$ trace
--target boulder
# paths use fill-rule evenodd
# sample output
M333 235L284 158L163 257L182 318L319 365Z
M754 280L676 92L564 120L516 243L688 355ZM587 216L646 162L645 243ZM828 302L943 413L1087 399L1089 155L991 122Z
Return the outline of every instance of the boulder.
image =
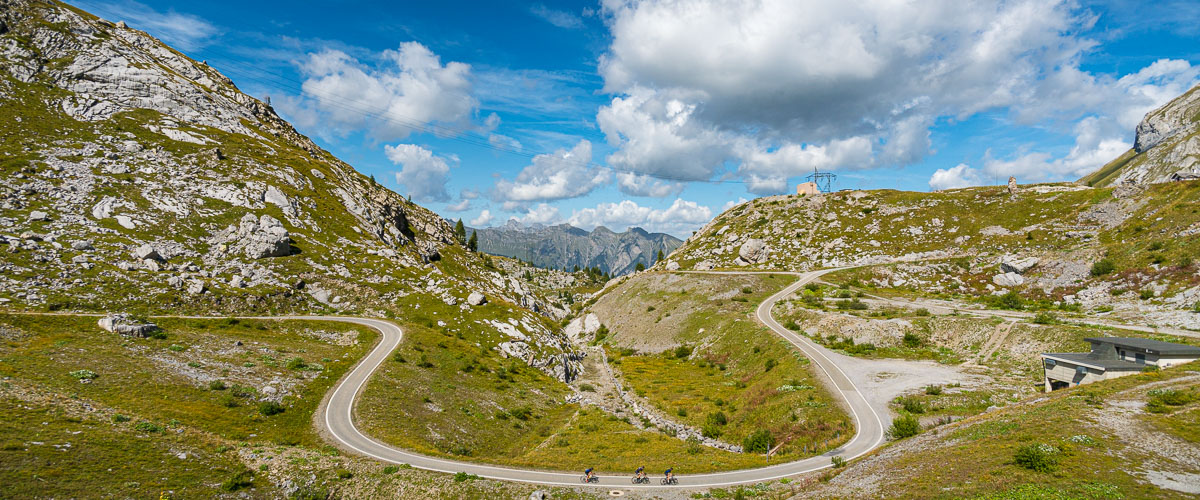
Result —
M1001 262L1001 270L1006 273L1024 274L1039 263L1039 259L1035 257L1019 258L1015 256L1005 256Z
M205 292L207 288L204 282L199 280L194 280L189 282L186 288L186 293L193 295L199 295Z
M151 244L144 244L134 249L131 254L134 259L143 261L150 260L162 262L166 261L157 250Z
M241 246L244 255L252 259L286 256L291 254L291 242L289 232L285 229L280 221L269 215L264 214L257 218L252 214L244 214L236 231L227 236L227 242L236 246Z
M738 255L743 261L750 264L763 262L767 259L768 251L766 244L761 239L749 239L740 247Z
M48 220L49 216L46 212L42 211L35 210L30 213L29 217L29 221L33 222L36 221L44 221Z
M676 262L674 261L670 261L665 264L664 269L667 271L676 271L680 269L680 265Z
M473 306L479 306L485 304L487 301L485 295L479 292L472 292L467 299L467 303Z
M699 271L703 271L710 270L714 269L715 265L712 261L705 260L699 262L694 265L694 269Z
M94 248L91 242L86 240L79 240L71 243L72 249L79 251L84 251L93 250Z
M155 324L134 321L129 315L121 313L106 316L98 321L98 324L103 330L125 336L145 338L159 329Z
M995 275L992 280L996 285L1003 287L1012 287L1022 285L1024 282L1024 278L1019 274L1012 272L1006 272L1006 273Z

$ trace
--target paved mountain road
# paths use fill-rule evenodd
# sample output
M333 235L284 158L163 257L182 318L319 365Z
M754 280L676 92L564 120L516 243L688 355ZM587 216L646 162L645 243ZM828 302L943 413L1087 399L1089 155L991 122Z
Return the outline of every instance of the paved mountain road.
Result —
M678 475L678 486L661 486L655 476L648 485L634 485L630 483L631 471L616 475L599 475L599 482L587 486L615 489L675 489L719 487L768 481L831 467L832 456L840 456L848 460L873 450L884 442L886 408L874 409L851 380L831 358L825 355L825 349L783 327L771 317L771 309L776 302L831 269L805 273L773 273L798 275L799 280L762 302L756 312L760 321L801 350L832 384L831 392L842 399L854 419L856 434L842 447L815 457L760 468L716 473ZM342 448L386 462L408 464L416 468L448 473L463 472L492 479L560 486L583 486L580 472L561 472L521 469L458 461L413 453L380 442L362 433L354 424L353 409L359 394L371 376L399 344L403 336L402 330L393 323L377 319L318 316L297 316L289 319L331 320L365 325L381 332L381 338L377 346L332 389L314 419L317 426Z

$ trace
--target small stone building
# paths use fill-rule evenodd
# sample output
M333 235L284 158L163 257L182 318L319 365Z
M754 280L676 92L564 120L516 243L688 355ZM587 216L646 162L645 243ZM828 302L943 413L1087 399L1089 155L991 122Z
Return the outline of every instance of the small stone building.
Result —
M815 182L806 182L798 185L797 188L797 195L810 196L816 195L821 193Z
M1148 367L1166 368L1195 361L1200 358L1200 347L1139 338L1111 337L1085 338L1091 344L1092 350L1086 353L1043 353L1044 383L1047 391L1100 381L1137 373Z

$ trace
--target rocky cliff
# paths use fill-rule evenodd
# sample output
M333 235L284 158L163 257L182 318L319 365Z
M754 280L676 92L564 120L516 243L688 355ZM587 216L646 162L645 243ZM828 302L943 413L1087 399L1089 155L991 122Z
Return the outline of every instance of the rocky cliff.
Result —
M672 253L683 241L664 233L649 233L640 228L632 228L619 234L601 226L591 232L565 224L550 226L535 225L526 226L511 220L507 225L493 228L477 229L480 250L488 253L522 259L540 267L563 269L598 267L602 272L615 276L633 272L639 262L648 267L654 263L660 250L666 255Z
M1137 127L1134 147L1123 155L1080 181L1095 186L1156 183L1184 179L1200 178L1200 86L1197 86L1163 106L1147 114Z
M203 62L197 62L142 32L57 2L0 0L0 147L0 306L26 310L89 311L130 310L147 313L278 313L336 311L384 315L437 303L465 320L475 319L477 307L466 303L472 291L488 296L488 321L505 324L512 342L527 343L520 351L529 363L561 376L575 370L552 321L566 312L501 270L485 268L479 256L464 249L444 219L368 179L297 132L268 105L240 91L231 80Z

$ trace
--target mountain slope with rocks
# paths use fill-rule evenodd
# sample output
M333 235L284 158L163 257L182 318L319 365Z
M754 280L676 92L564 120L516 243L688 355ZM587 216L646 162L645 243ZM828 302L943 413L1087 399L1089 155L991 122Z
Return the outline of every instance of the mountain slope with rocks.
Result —
M1167 182L1175 180L1200 179L1200 85L1146 115L1137 127L1134 147L1121 156L1080 180L1080 182L1093 186L1108 186L1124 184L1142 184Z
M601 226L590 232L567 224L550 226L536 225L526 226L510 220L506 225L492 228L472 229L478 236L479 250L487 253L522 259L540 267L567 269L577 266L584 269L599 268L602 272L615 276L627 274L634 271L638 263L648 267L656 262L658 252L668 255L683 242L665 233L649 233L637 226L619 234Z
M98 18L62 3L13 0L0 4L0 116L0 261L0 305L17 310L60 311L127 311L145 314L273 314L331 312L388 315L402 308L437 302L454 306L457 315L473 317L484 296L492 306L485 324L519 324L531 330L509 340L508 351L527 355L527 361L563 378L578 370L554 323L569 312L559 298L545 297L505 270L485 267L480 256L464 248L445 219L379 185L305 138L266 104L240 91L232 81L205 63L194 61L144 32Z

